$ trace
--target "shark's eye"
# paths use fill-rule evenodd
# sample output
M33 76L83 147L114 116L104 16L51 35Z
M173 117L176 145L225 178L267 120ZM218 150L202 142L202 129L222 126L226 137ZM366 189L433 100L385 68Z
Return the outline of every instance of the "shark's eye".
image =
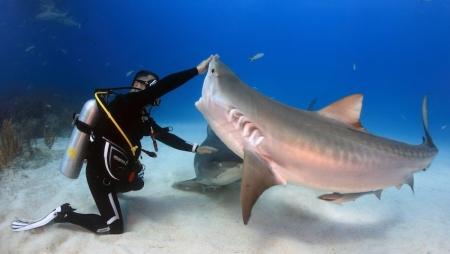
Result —
M215 69L212 69L211 72L214 73Z

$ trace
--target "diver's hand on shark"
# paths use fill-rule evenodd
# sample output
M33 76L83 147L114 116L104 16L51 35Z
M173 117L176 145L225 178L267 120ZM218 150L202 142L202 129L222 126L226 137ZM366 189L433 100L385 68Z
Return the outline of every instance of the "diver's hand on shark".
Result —
M210 57L205 60L202 61L197 67L198 73L201 74L205 73L208 69L209 62L212 60L213 56L212 54Z
M206 146L199 146L197 149L196 153L201 154L209 154L214 153L218 151L218 149L212 147Z

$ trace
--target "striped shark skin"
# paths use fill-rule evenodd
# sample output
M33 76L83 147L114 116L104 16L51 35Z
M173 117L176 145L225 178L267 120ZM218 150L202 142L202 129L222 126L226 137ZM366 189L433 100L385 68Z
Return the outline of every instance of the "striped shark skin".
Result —
M195 105L220 139L234 152L243 159L243 175L241 189L241 206L244 225L248 223L253 205L264 191L274 185L284 185L288 182L319 190L341 193L360 193L380 190L393 186L407 184L413 188L413 174L429 167L438 152L428 131L427 116L427 96L423 99L422 109L425 137L421 145L411 145L370 134L360 123L363 95L355 94L341 99L317 111L300 110L273 100L247 85L229 68L219 60L216 54L211 62L203 84L202 95Z

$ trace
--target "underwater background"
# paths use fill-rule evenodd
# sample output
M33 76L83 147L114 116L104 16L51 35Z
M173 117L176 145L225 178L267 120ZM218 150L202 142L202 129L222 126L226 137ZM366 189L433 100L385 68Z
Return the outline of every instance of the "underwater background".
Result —
M204 0L122 0L100 1L76 0L0 0L0 125L0 205L0 253L186 253L265 253L450 253L450 199L448 194L450 189L450 1L446 0ZM146 187L139 191L120 196L122 210L125 215L125 233L120 235L99 236L72 224L52 224L24 232L12 232L11 223L17 220L34 221L42 218L60 204L69 202L81 213L99 213L84 177L85 166L77 180L64 177L59 170L72 128L72 113L79 112L86 101L93 98L94 89L129 86L136 72L145 69L155 72L161 77L193 67L212 54L219 54L221 61L232 69L249 86L276 100L304 110L316 99L314 111L355 92L364 94L361 122L370 133L411 144L421 144L424 133L421 113L422 99L428 93L429 130L439 152L428 171L416 173L413 193L408 186L385 189L381 201L371 194L340 207L317 199L323 192L292 184L267 189L255 205L250 223L246 227L242 224L239 181L217 190L193 192L172 188L173 183L198 176L193 166L194 154L176 150L160 143L157 160L144 155L141 162L147 166L145 177ZM161 106L152 108L151 114L161 126L173 125L173 133L190 142L200 143L206 136L206 122L193 104L200 98L204 75L200 75L163 97ZM16 149L5 161L4 143ZM142 147L152 149L152 140L144 137ZM257 53L264 53L263 57L250 61ZM3 136L9 137L9 142L3 142Z
M33 136L39 136L43 127L53 126L58 135L66 137L70 135L71 113L80 111L85 101L91 99L95 88L130 86L134 73L143 69L151 70L161 77L193 67L211 54L220 54L222 62L229 66L245 83L272 98L297 108L306 109L313 99L318 99L313 109L319 109L336 100L354 93L365 94L361 120L366 129L374 134L414 144L420 143L423 135L421 104L423 96L429 92L429 109L430 131L439 149L450 144L450 2L443 0L389 0L366 1L349 0L335 1L330 0L280 1L259 0L139 1L119 0L107 1L67 0L63 1L39 0L1 0L0 5L0 50L0 120L10 119L17 124L33 118L41 118L46 120L36 120ZM205 121L194 105L200 95L204 76L199 76L178 89L164 96L160 107L152 109L152 114L159 123ZM265 53L262 58L250 62L249 58L258 53Z

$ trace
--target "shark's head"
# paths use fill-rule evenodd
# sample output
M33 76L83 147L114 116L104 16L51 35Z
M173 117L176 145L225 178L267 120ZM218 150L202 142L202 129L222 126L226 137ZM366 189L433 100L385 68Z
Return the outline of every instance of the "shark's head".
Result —
M242 170L243 164L242 162L222 160L214 160L212 157L203 161L194 164L197 181L207 185L227 185L236 181L242 178Z
M202 94L201 98L195 103L196 108L201 112L205 119L220 139L227 144L230 149L238 155L242 154L242 149L239 145L228 133L236 128L233 121L233 114L229 114L234 112L240 99L232 94L239 93L242 81L224 64L219 60L219 56L215 55L209 64L208 72L203 83Z
M219 89L219 81L220 65L220 61L218 60L219 56L215 55L209 64L208 71L205 78L203 85L201 98L195 103L195 105L199 111L203 114L208 123L215 120L214 112L214 108L217 108L219 106L220 100L217 100L220 94Z
M204 81L202 92L202 96L210 96L214 95L212 93L218 88L214 88L218 85L218 81L219 69L218 71L219 59L218 61L219 56L215 54L209 64L208 71Z
M210 146L219 150L217 152L210 154L196 154L194 157L194 164L197 181L209 185L227 185L241 178L242 176L242 170L243 160L235 154L222 142L209 125L207 126L207 138L202 142L201 146Z

